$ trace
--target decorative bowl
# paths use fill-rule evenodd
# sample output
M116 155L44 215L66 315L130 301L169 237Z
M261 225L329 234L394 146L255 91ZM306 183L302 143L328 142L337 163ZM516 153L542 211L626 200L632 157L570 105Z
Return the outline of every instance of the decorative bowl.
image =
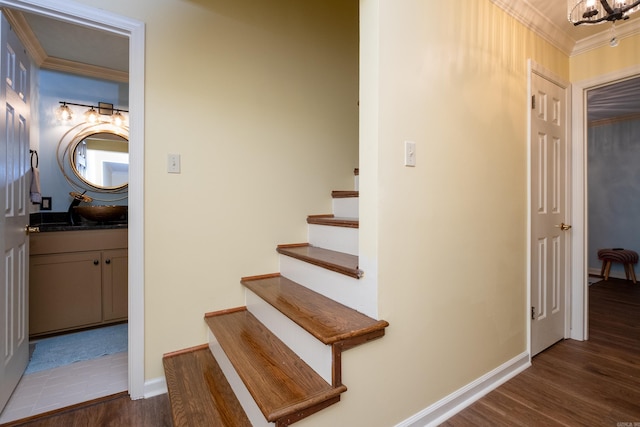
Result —
M127 214L128 206L104 205L99 206L77 206L73 208L75 212L84 218L91 221L102 222L113 221L121 219L125 215Z

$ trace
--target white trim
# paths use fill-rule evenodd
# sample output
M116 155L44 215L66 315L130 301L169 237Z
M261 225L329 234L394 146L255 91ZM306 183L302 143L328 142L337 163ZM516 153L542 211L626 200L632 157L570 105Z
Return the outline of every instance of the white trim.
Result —
M129 196L129 285L129 393L132 399L144 398L144 217L144 86L145 26L142 22L99 9L87 6L67 0L0 0L0 6L38 14L54 19L111 32L129 37L130 45L129 53L130 69L129 91L130 159Z
M586 124L585 118L586 104L586 92L591 89L606 85L615 81L627 79L640 74L640 64L625 69L577 82L573 84L572 107L573 183L572 187L573 203L572 210L573 240L572 273L572 322L571 339L584 340L588 339L588 243L587 176Z
M609 46L611 38L610 26L606 26L607 29L597 34L577 41L570 55L573 56L605 46ZM636 19L631 21L620 24L621 23L616 23L615 31L617 39L619 40L640 34L640 19Z
M569 56L575 44L575 40L548 18L541 13L526 0L522 0L517 2L512 0L490 0L496 5L518 21L527 28L537 34L542 38Z
M531 359L528 352L524 352L508 361L474 381L409 418L396 425L396 427L413 427L434 426L438 425L462 410L531 366Z
M576 40L562 28L558 26L526 0L517 1L509 0L490 0L496 5L518 21L527 28L537 34L546 41L553 45L569 56L573 56L591 50L608 45L611 37L609 30L610 26L602 25L602 31L594 35L578 40ZM640 33L640 19L636 19L622 24L616 24L616 36L620 40ZM567 29L572 25L567 21Z
M157 378L146 381L144 385L144 399L168 393L167 383L165 377L157 377Z

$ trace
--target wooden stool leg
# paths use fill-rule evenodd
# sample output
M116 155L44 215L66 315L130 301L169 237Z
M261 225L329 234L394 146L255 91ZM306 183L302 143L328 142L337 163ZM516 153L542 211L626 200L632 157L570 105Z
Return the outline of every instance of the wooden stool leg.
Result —
M629 266L630 273L633 283L636 284L637 282L634 269L634 265L632 264L628 264Z
M631 264L625 263L624 262L624 267L626 280L628 280L630 279L629 266Z
M609 275L611 267L611 261L606 261L606 264L604 276L605 281L608 280Z
M605 269L607 262L603 260L602 262L601 271L601 276L604 277L605 271Z

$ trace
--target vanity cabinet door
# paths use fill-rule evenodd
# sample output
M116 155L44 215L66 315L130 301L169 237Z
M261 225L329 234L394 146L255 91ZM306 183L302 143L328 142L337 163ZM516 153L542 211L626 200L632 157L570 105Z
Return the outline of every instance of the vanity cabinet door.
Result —
M30 311L29 315L31 335L60 331L68 329L99 324L102 320L102 267L102 253L98 251L30 256Z
M128 249L120 249L114 250L103 251L103 266L102 270L103 278L103 311L104 321L122 320L127 319L128 313Z

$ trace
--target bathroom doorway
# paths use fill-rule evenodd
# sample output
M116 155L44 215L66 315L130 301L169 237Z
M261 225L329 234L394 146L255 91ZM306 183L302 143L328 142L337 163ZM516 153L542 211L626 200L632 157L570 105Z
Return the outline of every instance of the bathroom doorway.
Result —
M128 391L132 398L141 398L144 394L144 343L143 264L144 247L143 236L143 192L142 179L144 172L144 122L144 23L97 9L80 5L69 6L53 0L37 1L21 0L0 1L0 6L13 10L31 13L65 23L74 23L104 32L110 32L127 38L129 42L130 74L130 99L129 108L137 113L130 120L131 134L129 195L129 302L129 322L128 335L129 351L127 359L128 371Z

